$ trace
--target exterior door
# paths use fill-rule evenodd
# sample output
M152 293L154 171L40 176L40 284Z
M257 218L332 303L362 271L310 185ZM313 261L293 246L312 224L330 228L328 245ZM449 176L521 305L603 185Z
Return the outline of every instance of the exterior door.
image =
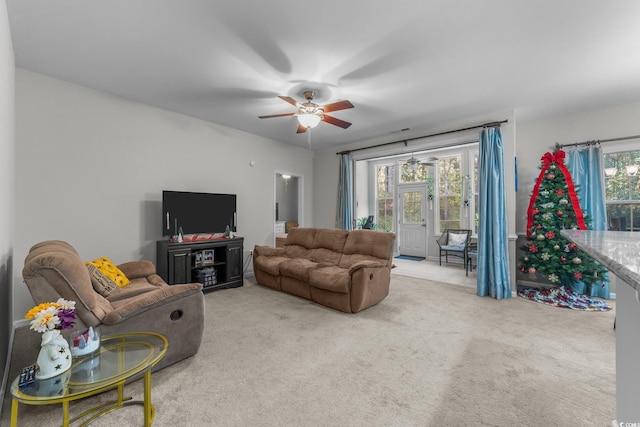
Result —
M400 255L420 257L426 257L426 236L427 232L426 221L426 199L427 201L426 188L423 186L413 186L404 188L400 186L398 190L399 196L399 207L398 214L399 222L398 226L399 248L398 248Z

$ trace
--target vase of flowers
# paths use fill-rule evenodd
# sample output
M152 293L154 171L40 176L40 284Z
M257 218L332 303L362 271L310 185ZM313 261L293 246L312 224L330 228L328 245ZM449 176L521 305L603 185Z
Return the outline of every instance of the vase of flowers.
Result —
M72 329L75 321L75 302L66 300L59 298L57 302L39 304L27 312L25 318L31 320L31 324L30 328L42 334L41 348L37 360L38 368L35 375L37 379L47 379L61 374L71 368L72 357L69 349L69 345L65 338L61 335L61 330L65 330Z

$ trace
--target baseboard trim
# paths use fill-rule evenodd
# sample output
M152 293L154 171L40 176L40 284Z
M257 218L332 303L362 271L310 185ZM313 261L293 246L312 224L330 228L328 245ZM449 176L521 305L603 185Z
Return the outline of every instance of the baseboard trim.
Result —
M13 328L16 329L21 327L28 326L30 323L31 322L27 319L18 319L20 320L15 320L13 323Z

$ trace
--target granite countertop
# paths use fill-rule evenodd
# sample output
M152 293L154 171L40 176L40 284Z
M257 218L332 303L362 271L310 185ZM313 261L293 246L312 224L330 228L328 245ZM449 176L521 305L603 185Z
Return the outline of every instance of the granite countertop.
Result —
M606 267L611 273L617 276L636 290L640 292L640 233L633 232L615 231L569 230L562 230L561 235L577 245L583 251Z

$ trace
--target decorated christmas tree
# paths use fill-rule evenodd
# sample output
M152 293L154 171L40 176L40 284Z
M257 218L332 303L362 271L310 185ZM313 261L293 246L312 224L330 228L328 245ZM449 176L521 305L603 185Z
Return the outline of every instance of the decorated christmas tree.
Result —
M590 220L582 212L571 176L564 163L565 152L557 148L553 153L547 153L541 158L540 174L533 189L528 210L527 229L527 244L521 248L524 254L520 259L519 268L522 273L527 273L534 277L540 277L558 285L569 286L582 282L588 287L593 283L607 281L607 270L559 234L562 229L587 229Z

